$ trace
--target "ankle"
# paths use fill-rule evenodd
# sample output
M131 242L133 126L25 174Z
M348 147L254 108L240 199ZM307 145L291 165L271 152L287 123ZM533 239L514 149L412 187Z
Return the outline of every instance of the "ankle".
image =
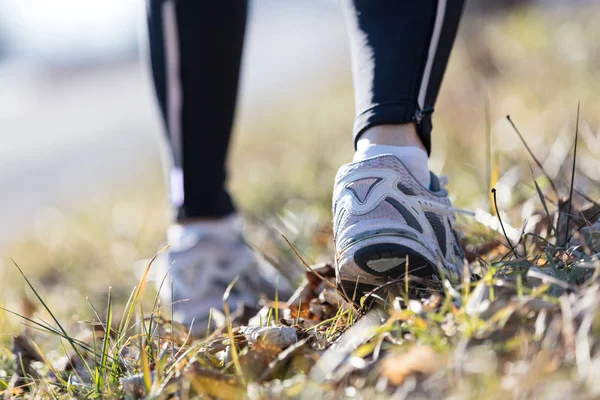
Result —
M209 218L211 217L200 217L188 218L177 221L169 227L167 232L168 242L172 244L179 242L184 238L192 236L195 237L207 232L214 236L227 237L240 235L242 231L242 222L241 218L236 212L225 217Z
M427 151L417 133L416 125L412 123L407 124L389 125L379 125L371 127L361 134L357 144L357 149L373 145L411 146Z
M183 226L203 224L211 224L213 223L218 224L218 223L223 221L223 217L185 217L187 218L177 219L176 224Z
M425 188L429 188L430 182L430 173L428 163L428 156L426 151L419 147L410 145L410 146L387 145L377 144L370 144L359 147L355 153L353 158L353 162L358 162L370 158L383 155L392 155L402 162L406 168L410 171L415 179Z

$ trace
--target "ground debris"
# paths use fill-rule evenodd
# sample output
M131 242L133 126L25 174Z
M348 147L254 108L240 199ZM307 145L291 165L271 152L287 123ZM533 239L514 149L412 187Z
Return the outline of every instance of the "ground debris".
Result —
M32 367L32 362L36 361L43 362L43 359L38 352L34 348L30 341L27 337L21 335L13 337L13 342L12 351L14 358L16 367L13 375L8 385L8 389L5 393L4 398L10 398L14 395L18 395L30 391L30 386L34 379L39 378L39 373Z
M588 251L590 254L594 254L596 255L600 253L600 219L593 224L583 226L573 238L570 243L571 246L579 245L584 246L584 250Z
M208 396L208 398L215 398L229 400L236 400L245 398L246 389L235 377L226 375L217 371L207 369L201 366L197 363L194 363L187 368L184 376L190 384L190 397L193 398L199 396Z
M384 359L381 364L381 374L388 379L391 384L396 385L400 385L405 381L407 377L415 375L425 375L430 374L437 370L440 365L439 358L430 347L419 345L410 348L406 353L391 355Z
M600 280L596 278L599 222L581 226L566 246L539 239L512 243L514 248L502 244L498 238L478 246L474 264L480 264L478 272L459 281L416 278L391 280L386 285L351 303L335 287L335 271L331 264L308 266L302 283L290 299L263 299L259 310L255 306L239 308L228 320L221 314L221 327L207 337L191 337L185 328L153 314L142 319L151 330L123 339L112 328L109 343L116 346L108 352L115 360L105 378L117 373L119 386L109 393L122 393L127 398L217 398L222 399L329 398L352 397L445 398L459 392L471 398L482 389L472 382L481 381L512 397L538 398L546 392L543 385L528 383L533 376L535 382L548 381L560 388L562 374L576 374L590 392L600 397L600 387L597 370L600 362L598 321L600 314ZM85 351L85 364L76 353L55 364L54 370L46 374L47 381L60 387L61 379L73 388L85 389L98 384L98 371L92 367L92 376L84 364L95 366L100 358ZM36 376L37 352L16 339L14 352L29 361L30 372L16 371L21 377ZM104 325L96 322L83 344L101 349L104 339ZM577 389L567 383L566 392L578 394ZM549 221L548 232L554 231Z
M293 344L296 343L298 331L293 327L281 326L269 326L265 327L255 326L244 326L239 329L239 332L243 334L247 337L249 343L252 345L258 342L264 342L282 349L284 349Z

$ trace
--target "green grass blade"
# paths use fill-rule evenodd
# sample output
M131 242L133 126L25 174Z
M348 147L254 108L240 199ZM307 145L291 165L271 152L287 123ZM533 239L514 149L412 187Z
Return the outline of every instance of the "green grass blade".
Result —
M11 257L11 260L16 267L19 271L30 288L33 292L44 308L50 315L53 320L56 324L60 331L62 332L63 336L69 343L77 355L79 356L91 375L92 375L92 371L87 362L81 353L74 340L67 333L50 309L43 300L39 294L35 289L18 264Z
M107 303L107 311L106 322L104 330L104 336L102 346L102 351L100 365L100 380L97 384L103 383L105 378L106 368L111 330L112 318L112 288L109 288L108 298ZM102 384L97 389L98 393L102 395Z
M128 325L129 319L125 317L125 313L120 320L117 335L118 333L118 339L117 343L120 343L121 337L121 336L127 328L127 323ZM137 286L135 286L132 291L125 305L124 310L129 310L135 294Z

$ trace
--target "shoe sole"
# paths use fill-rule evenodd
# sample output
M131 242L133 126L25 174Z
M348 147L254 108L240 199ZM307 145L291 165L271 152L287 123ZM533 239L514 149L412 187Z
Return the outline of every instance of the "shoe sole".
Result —
M402 237L394 236L377 236L364 238L345 250L338 259L338 281L340 285L351 298L357 299L381 285L403 276L406 272L406 264L402 260L408 258L408 266L410 275L426 278L436 274L437 268L430 258L423 254L430 254L423 245L417 241ZM392 265L399 262L398 266L387 268L379 268L378 265Z

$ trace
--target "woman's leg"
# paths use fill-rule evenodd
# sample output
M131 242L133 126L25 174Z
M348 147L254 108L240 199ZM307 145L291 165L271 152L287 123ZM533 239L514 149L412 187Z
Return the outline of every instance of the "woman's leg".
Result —
M171 197L179 221L222 217L231 214L235 210L225 186L226 176L226 156L234 118L247 12L247 0L213 1L183 0L149 0L149 29L151 61L154 81L173 156L174 164L170 175Z
M463 0L428 0L412 1L390 0L343 0L350 37L356 108L354 139L357 150L352 163L342 166L337 175L333 194L334 238L336 245L336 263L338 280L351 294L357 288L367 290L402 276L406 273L427 276L437 272L446 276L462 273L463 254L454 231L455 216L446 192L435 175L430 173L428 166L428 154L431 148L431 116L457 29L463 5Z
M170 184L173 205L177 212L177 221L168 229L168 262L158 264L163 267L161 276L169 272L172 277L171 284L162 288L161 297L167 306L174 301L173 310L174 319L192 326L193 332L205 334L211 308L221 309L223 302L223 294L229 284L239 276L238 281L231 290L229 300L231 310L235 309L240 301L246 304L256 304L260 292L268 289L258 270L253 252L242 240L240 218L234 212L234 207L225 186L226 174L226 156L234 117L247 10L246 0L211 1L191 0L149 0L149 27L151 58L154 81L173 156Z
M431 116L457 30L463 6L463 0L431 0L409 1L387 0L372 1L368 0L343 0L351 46L356 108L356 118L354 128L355 145L364 133L377 126L396 126L399 131L405 129L398 136L413 136L411 132L414 128L423 147L429 152L431 148ZM407 143L415 144L412 137ZM386 128L388 132L394 129Z

